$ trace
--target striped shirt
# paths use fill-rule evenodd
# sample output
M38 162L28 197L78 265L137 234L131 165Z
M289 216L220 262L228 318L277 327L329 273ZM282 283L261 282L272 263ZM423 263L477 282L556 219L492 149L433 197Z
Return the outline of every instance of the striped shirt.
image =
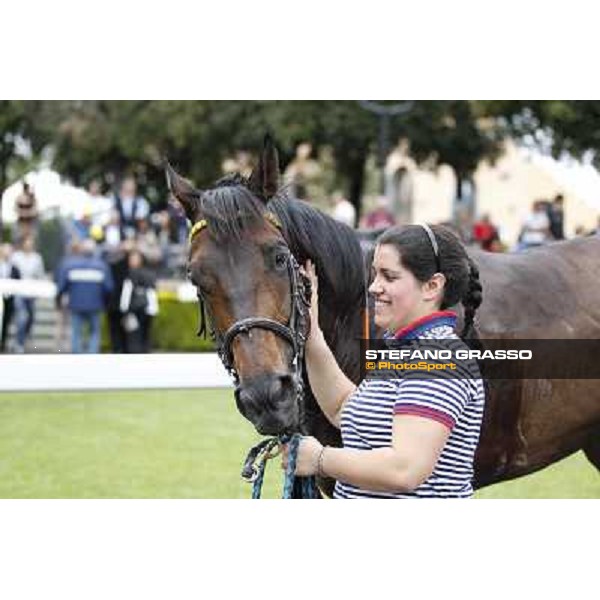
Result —
M341 413L340 426L344 448L368 450L392 446L393 419L395 415L414 415L432 419L447 426L451 432L430 477L410 493L384 492L362 489L345 482L337 481L334 492L334 498L465 498L472 496L473 463L482 421L485 396L483 383L476 365L470 364L468 373L470 378L464 377L460 378L426 379L408 376L392 379L365 379L345 403ZM396 338L411 339L449 340L454 347L467 347L454 332L455 314L445 311L432 314L396 334Z

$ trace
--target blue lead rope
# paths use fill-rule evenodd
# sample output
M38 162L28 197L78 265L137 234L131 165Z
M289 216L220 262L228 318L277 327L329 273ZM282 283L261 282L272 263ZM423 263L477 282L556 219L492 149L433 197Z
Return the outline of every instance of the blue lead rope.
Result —
M320 499L314 476L306 477L297 477L295 474L299 444L301 437L298 433L292 436L285 436L268 438L262 441L250 450L244 464L242 476L245 480L253 484L252 493L252 499L260 499L262 491L265 470L267 461L279 454L277 450L280 444L289 443L288 463L285 475L282 497L284 499L291 499L297 497L304 499ZM295 488L299 495L294 496Z

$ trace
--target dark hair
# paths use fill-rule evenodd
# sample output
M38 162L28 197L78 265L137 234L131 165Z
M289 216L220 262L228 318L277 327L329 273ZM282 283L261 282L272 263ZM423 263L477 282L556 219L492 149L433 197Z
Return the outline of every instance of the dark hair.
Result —
M432 243L425 229L418 224L389 228L377 240L378 245L393 245L398 250L401 265L412 273L418 281L425 283L438 271L437 266L439 260L440 271L446 278L441 308L446 309L461 302L464 307L464 324L461 336L470 347L480 349L482 348L474 323L475 314L482 301L482 288L477 265L468 255L458 236L448 227L437 225L430 226L438 247L438 257L436 257Z

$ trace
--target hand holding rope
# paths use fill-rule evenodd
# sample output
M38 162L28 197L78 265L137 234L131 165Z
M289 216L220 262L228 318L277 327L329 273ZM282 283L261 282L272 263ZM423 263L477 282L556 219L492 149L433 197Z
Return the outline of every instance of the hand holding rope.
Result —
M281 454L281 445L289 444L289 451L282 495L282 499L293 499L294 489L299 489L301 499L320 499L314 476L304 477L295 475L296 471L299 445L302 436L298 433L292 436L271 437L261 441L250 450L244 464L242 476L246 481L253 484L252 499L260 499L262 491L265 470L267 461Z

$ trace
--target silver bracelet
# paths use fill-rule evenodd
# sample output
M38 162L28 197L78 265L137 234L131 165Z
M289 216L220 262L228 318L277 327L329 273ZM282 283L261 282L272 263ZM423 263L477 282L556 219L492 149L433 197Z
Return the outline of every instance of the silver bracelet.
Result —
M319 454L317 462L317 468L316 475L320 477L325 477L326 475L323 469L323 463L324 453L327 447L328 446L323 446Z

